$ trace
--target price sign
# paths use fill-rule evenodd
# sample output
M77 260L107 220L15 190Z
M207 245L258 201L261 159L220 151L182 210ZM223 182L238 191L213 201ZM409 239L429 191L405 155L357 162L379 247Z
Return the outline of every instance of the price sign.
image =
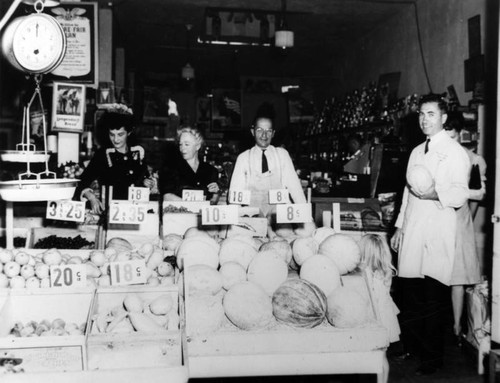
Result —
M146 217L147 211L147 207L143 205L133 204L135 203L112 202L110 206L109 219L109 223L126 224L138 224L144 222Z
M214 206L208 206L202 208L202 225L224 225L237 224L239 220L238 213L238 206L234 205L218 205Z
M87 276L86 267L84 264L69 264L67 265L58 265L50 267L50 277L51 287L55 288L68 287L86 287L87 282L86 279Z
M136 187L132 186L128 188L128 201L133 202L149 202L149 196L150 192L149 188L143 187Z
M287 189L272 189L274 190L269 190L269 203L272 204L290 204L289 193Z
M47 219L62 220L66 221L83 222L85 217L85 202L81 201L63 200L56 201L47 201L46 217Z
M248 205L250 204L251 195L251 191L249 190L241 190L235 189L229 191L229 203L233 204Z
M312 206L308 202L303 204L289 204L277 205L277 223L297 223L312 222Z
M202 190L196 190L184 189L182 192L182 200L185 201L203 201L206 199Z
M140 260L133 260L121 262L110 262L111 284L114 285L121 285L144 284L147 282L146 271L146 265L144 259Z

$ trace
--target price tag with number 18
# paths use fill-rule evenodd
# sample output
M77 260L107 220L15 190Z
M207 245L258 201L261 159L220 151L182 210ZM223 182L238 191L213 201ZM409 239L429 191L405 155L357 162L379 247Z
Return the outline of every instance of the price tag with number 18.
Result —
M233 189L229 191L229 203L233 204L246 205L250 205L251 195L251 191L249 190L245 190Z

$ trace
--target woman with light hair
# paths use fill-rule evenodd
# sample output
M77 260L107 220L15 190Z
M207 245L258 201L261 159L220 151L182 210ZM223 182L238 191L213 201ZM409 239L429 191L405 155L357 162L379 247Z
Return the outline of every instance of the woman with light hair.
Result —
M218 173L217 169L208 163L200 160L200 150L203 146L204 140L199 130L191 127L183 127L178 132L177 136L179 151L182 158L176 161L172 161L164 165L160 173L160 192L163 196L163 201L173 201L182 199L182 191L186 189L193 190L203 190L206 200L210 200L212 204L217 204L219 196Z

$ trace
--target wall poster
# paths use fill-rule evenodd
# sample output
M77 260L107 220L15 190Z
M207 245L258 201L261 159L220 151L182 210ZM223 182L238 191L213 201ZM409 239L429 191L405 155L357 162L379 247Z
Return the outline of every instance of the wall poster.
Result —
M63 81L86 84L97 89L98 83L98 31L97 2L63 2L58 7L50 8L47 12L52 14L58 21L65 32L67 40L67 47L65 56L61 64L47 77L52 80L57 81Z
M79 84L54 82L53 87L52 114L52 131L58 131L79 133L83 132L85 115L85 85Z

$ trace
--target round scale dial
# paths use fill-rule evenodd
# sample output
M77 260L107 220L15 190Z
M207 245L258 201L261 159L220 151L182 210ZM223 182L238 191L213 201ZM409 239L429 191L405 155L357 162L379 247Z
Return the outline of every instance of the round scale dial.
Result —
M48 73L57 67L61 62L64 57L66 46L66 39L65 34L60 24L52 17L46 14L40 13L34 13L23 18L19 23L13 34L12 47L12 52L15 59L21 68L26 71L32 73Z

